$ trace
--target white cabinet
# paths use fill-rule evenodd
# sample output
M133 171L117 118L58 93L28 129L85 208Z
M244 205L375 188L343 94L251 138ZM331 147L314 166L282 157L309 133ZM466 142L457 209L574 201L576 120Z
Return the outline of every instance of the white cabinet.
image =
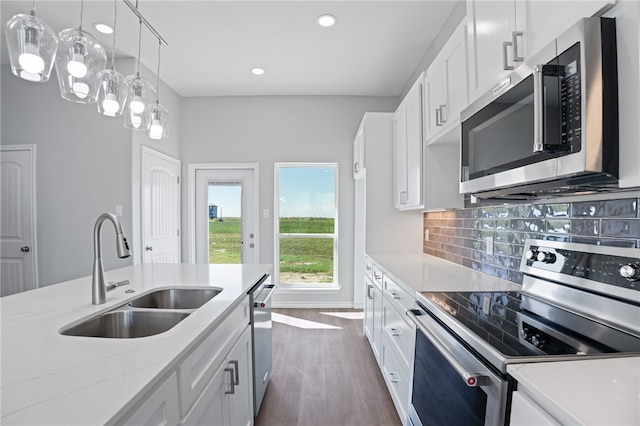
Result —
M178 397L176 373L174 372L144 398L140 403L136 404L136 408L116 423L124 425L147 425L151 426L172 425L177 425L179 421Z
M253 408L251 358L251 332L250 327L246 327L244 331L215 373L195 405L181 424L186 425L200 425L207 424L223 426L227 425L240 426L247 426L253 424Z
M381 346L382 314L382 309L383 297L380 288L372 281L368 277L365 280L366 285L365 306L364 314L365 334L369 340L371 346L376 359L380 364Z
M361 176L364 171L366 167L365 148L366 141L365 130L363 123L362 123L358 130L354 139L353 150L353 174L354 180Z
M525 0L493 1L481 0L467 0L467 27L470 103L502 82L512 70L516 69L578 20L601 13L613 4L614 0L597 0L581 2L567 0L555 1Z
M460 111L468 105L467 68L467 55L466 22L463 21L454 32L427 70L425 74L424 87L424 97L425 101L424 116L425 142L429 144L437 141L442 144L441 138L447 137L447 142L458 143L459 137Z
M397 209L409 209L422 208L422 156L423 136L422 119L423 87L424 73L422 73L407 94L396 111L394 117L394 173L395 177L394 202Z
M546 412L543 408L538 405L525 394L521 391L517 391L512 393L512 402L510 418L510 426L550 426L561 425L557 421Z

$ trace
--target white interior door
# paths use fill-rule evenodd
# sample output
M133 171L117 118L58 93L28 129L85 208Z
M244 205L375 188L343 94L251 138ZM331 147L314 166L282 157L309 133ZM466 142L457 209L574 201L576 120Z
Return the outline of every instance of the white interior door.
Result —
M200 263L258 263L258 247L256 211L256 206L255 169L218 169L204 168L195 170L195 227L195 262ZM233 238L232 233L237 233L239 256L217 256L220 251L235 250L233 243L226 242L222 244L215 240L216 236L216 228L225 229L229 237ZM233 224L237 224L235 228L229 229Z
M0 297L37 288L36 225L35 194L35 145L6 145L0 147L0 195Z
M180 240L180 177L181 162L177 159L143 146L142 159L142 243L140 247L143 263L181 263Z

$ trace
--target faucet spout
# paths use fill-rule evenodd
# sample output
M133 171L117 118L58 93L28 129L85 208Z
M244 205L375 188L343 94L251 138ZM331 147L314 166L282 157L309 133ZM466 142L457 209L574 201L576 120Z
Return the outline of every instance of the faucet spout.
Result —
M102 304L106 302L106 298L107 284L104 277L104 269L102 260L101 239L101 231L103 223L108 220L113 224L116 232L116 242L117 254L119 258L126 258L132 256L121 224L115 215L111 213L103 213L98 218L95 224L93 237L94 241L94 258L92 282L92 304Z

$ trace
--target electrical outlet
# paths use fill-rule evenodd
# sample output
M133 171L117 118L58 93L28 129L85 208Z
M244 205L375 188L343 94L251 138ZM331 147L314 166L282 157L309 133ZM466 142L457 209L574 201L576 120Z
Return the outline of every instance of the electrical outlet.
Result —
M429 231L430 230L426 229L424 231L424 241L429 241Z
M493 243L493 237L489 236L488 235L485 239L485 250L487 255L493 255L494 250Z
M483 311L485 315L489 316L490 314L490 304L491 300L489 296L483 295L482 306L482 311Z
M263 209L263 218L269 218L270 214L270 213L269 209Z

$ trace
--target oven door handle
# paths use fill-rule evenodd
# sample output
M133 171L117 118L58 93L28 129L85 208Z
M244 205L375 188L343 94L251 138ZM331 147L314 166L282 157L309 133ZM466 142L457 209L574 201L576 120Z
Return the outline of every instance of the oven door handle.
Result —
M407 310L406 314L416 326L418 330L424 334L446 360L462 378L467 386L472 387L481 387L490 385L490 379L488 376L476 373L469 372L440 342L436 336L428 329L428 327L419 320L414 310Z
M258 301L254 302L254 307L259 307L264 308L269 299L271 298L277 287L277 285L275 284L268 284L270 285L265 285L265 288L270 289L269 293L267 295L262 301Z

